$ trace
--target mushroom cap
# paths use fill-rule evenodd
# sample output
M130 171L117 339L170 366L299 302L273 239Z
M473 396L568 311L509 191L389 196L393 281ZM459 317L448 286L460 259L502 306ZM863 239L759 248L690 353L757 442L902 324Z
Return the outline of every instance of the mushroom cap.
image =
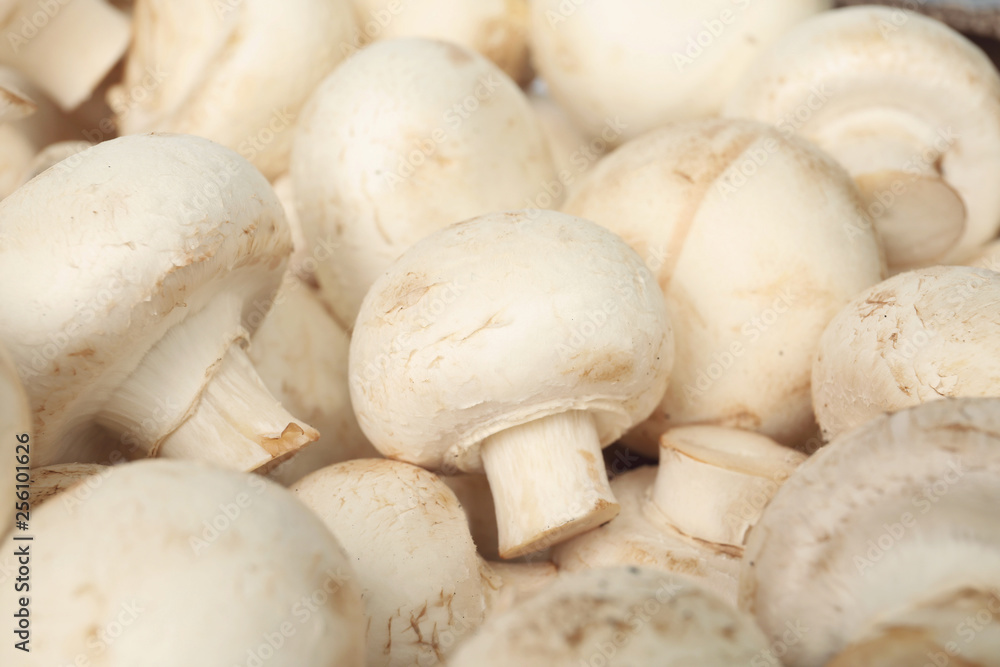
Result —
M535 198L556 175L547 141L524 93L492 63L476 53L456 45L420 39L399 39L377 42L350 59L320 84L303 113L293 153L292 170L301 223L311 252L321 260L315 272L323 296L340 322L351 329L366 291L400 254L421 238L449 224L498 210L535 207Z
M938 21L896 8L864 6L840 9L815 16L792 29L760 57L731 94L724 115L755 118L801 134L840 159L837 146L823 137L849 116L868 113L895 113L927 128L947 148L933 164L964 202L966 215L965 228L957 242L938 262L960 261L1000 231L1000 191L995 186L996 174L1000 173L1000 76L987 56L970 41ZM901 169L910 174L923 159L918 150Z
M32 416L27 397L10 354L0 345L0 438L4 444L6 461L0 462L0 497L9 500L0 505L0 535L6 532L14 518L15 506L15 489L16 467L21 465L16 459L25 454L30 461L33 448L32 436ZM19 447L25 435L29 436L23 448Z
M898 614L945 591L1000 583L1000 535L995 520L1000 474L1000 399L966 398L935 401L876 418L840 437L806 460L777 492L747 539L740 585L740 606L752 612L766 635L779 639L790 619L809 629L795 644L788 644L787 665L822 665L854 638L861 638L872 619Z
M461 505L453 493L435 474L405 463L383 459L362 459L344 462L319 470L299 481L290 489L321 519L342 544L355 569L369 620L367 635L369 667L397 665L437 665L465 634L482 623L501 582L476 552Z
M379 0L353 0L363 37L372 40L417 37L451 42L475 51L489 59L519 84L527 83L533 74L528 52L528 0Z
M860 206L857 190L847 173L826 154L805 142L758 123L716 119L667 126L631 141L600 161L572 193L562 210L597 222L624 238L656 274L674 325L677 354L668 389L655 415L629 438L629 444L655 453L660 434L672 426L696 423L729 426L758 431L788 446L804 441L814 430L809 384L812 361L824 326L855 294L883 278L883 260L875 233Z
M621 508L620 514L610 522L553 547L552 558L561 571L569 572L627 565L631 565L680 574L697 580L699 584L731 605L736 604L740 566L740 559L709 543L697 541L678 532L651 502L651 494L658 468L647 466L630 471L611 480L611 488Z
M228 292L243 300L243 325L252 332L249 315L277 289L291 245L281 206L264 177L237 153L202 138L178 135L135 135L104 142L79 154L71 168L46 170L0 203L0 278L5 306L0 315L0 338L8 347L21 373L33 408L38 445L32 465L72 461L77 435L168 329L202 309L213 297ZM166 410L177 397L165 397Z
M352 401L362 429L382 454L426 467L482 471L479 446L490 434L573 409L592 414L601 446L606 446L649 413L663 394L674 356L672 331L661 292L639 257L618 237L594 223L553 211L528 210L490 214L437 231L409 249L371 288L361 308L351 345L350 376Z
M1000 319L996 318L1000 300L1000 274L988 270L957 266L936 266L899 274L860 293L834 317L822 335L813 369L812 388L815 411L825 438L829 440L885 412L947 397L1000 395Z
M766 652L766 641L751 619L684 577L637 567L617 567L563 575L533 597L492 618L455 652L449 667L490 667L494 665L518 665L526 667L555 667L597 664L593 659L604 657L600 664L610 667L679 667L683 666L728 667L738 664L750 664L751 659Z
M696 3L679 0L652 2L645 0L538 0L531 3L531 45L534 64L558 100L591 136L597 136L609 117L620 118L625 127L623 140L630 139L665 123L715 115L755 56L794 24L811 15L832 7L832 0L779 0L763 3L705 0Z
M323 467L349 459L377 457L378 453L364 435L357 423L350 400L348 381L348 358L350 338L330 316L313 289L287 272L282 285L251 340L249 356L269 392L291 413L306 421L320 432L320 438L271 471L268 476L286 486Z
M158 460L116 465L88 500L74 505L50 501L31 513L31 530L50 547L31 542L31 658L11 664L48 665L77 663L80 657L110 667L175 667L179 665L227 665L244 663L250 653L272 650L268 664L290 667L362 666L364 621L360 596L349 562L339 544L318 519L284 489L255 475L235 473L190 462ZM6 539L4 554L24 543ZM281 650L273 650L274 634L282 638ZM12 596L4 595L4 612Z
M350 0L236 0L206 3L201 0L139 0L133 12L133 41L127 58L123 83L107 96L122 134L158 131L194 134L212 139L240 153L269 178L275 178L288 169L296 122L303 106L314 89L350 52L349 44L355 21Z

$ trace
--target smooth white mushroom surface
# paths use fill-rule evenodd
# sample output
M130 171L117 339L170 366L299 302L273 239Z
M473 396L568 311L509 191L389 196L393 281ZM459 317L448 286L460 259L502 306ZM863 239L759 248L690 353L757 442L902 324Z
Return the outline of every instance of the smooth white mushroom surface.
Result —
M132 18L134 37L127 57L123 82L109 92L108 101L116 112L116 121L122 135L154 131L187 133L204 136L239 152L271 180L288 170L295 127L300 119L302 108L315 87L346 57L355 20L350 0L216 0L136 0Z
M550 85L553 97L571 114L590 136L598 136L610 120L618 120L625 126L621 141L628 140L665 123L717 115L730 91L760 51L797 23L832 6L831 0L774 0L765 4L743 0L664 0L652 3L646 0L537 0L531 3L531 44L533 60L542 78Z
M364 435L357 423L350 400L348 374L349 337L331 317L312 288L290 274L286 274L272 305L251 339L248 355L265 386L287 411L305 421L319 432L319 438L268 472L270 478L288 485L310 473L331 464L351 459L377 457L378 453Z
M523 91L489 60L458 45L420 39L400 39L377 42L343 64L318 87L305 110L296 136L292 170L297 206L309 253L320 259L315 272L323 297L343 325L351 329L368 288L404 250L435 230L472 217L505 209L538 207L537 198L556 177L547 141Z
M765 639L750 617L740 613L687 578L635 566L587 571L563 576L535 596L490 619L472 638L459 647L448 667L486 667L516 665L527 667L572 667L595 664L611 667L732 667L763 658L767 650Z
M35 0L6 0L0 10L5 28L4 37L0 42L0 65L16 69L66 111L73 110L88 98L123 55L132 37L128 17L102 0L56 0L52 3Z
M88 664L110 667L175 667L179 665L245 665L266 656L266 664L283 667L361 667L364 663L364 620L361 597L348 558L329 530L285 489L258 476L221 470L194 462L144 461L115 467L88 499L74 505L51 500L32 512L30 552L30 653L14 650L11 637L0 646L3 664L45 667L53 665ZM0 602L5 617L11 618L18 603L13 595L5 593ZM8 537L1 546L5 554L27 546Z
M813 368L812 385L814 408L825 439L831 439L884 413L947 397L1000 396L1000 272L959 266L938 266L901 273L862 292L839 312L823 333Z
M33 440L32 416L27 396L13 361L5 349L0 345L0 444L8 460L0 461L0 499L4 500L0 505L0 536L9 529L19 508L30 512L29 465L32 461L32 451L37 449Z
M1000 653L1000 627L993 616L1000 605L1000 528L996 520L1000 484L1000 398L963 398L935 401L879 417L838 438L805 461L774 496L749 536L741 576L740 605L754 614L760 626L773 642L784 641L784 664L793 667L819 667L823 665L921 665L929 654L961 659L956 664L993 664ZM991 612L972 642L961 623L984 609ZM786 640L790 624L799 630L793 641ZM847 648L839 663L827 662Z
M991 61L978 47L942 23L912 12L880 7L856 7L823 13L798 25L762 56L733 92L725 108L725 115L752 118L777 125L786 133L797 132L820 146L845 166L860 187L866 210L870 213L885 244L888 263L894 271L965 260L978 246L995 237L1000 229L1000 193L994 184L1000 173L1000 76Z
M279 284L291 245L280 204L264 177L236 153L202 138L180 135L138 135L101 143L39 175L0 203L0 278L5 306L0 312L0 336L17 364L33 407L36 441L32 466L74 461L85 446L94 423L113 433L127 454L208 459L224 466L248 470L271 466L318 436L312 428L291 416L268 394L243 349Z
M663 298L650 271L620 238L591 222L553 211L529 210L496 213L451 226L429 236L411 248L373 285L362 306L351 342L350 375L352 403L363 431L384 455L435 469L486 471L497 510L500 556L508 558L546 547L608 520L618 511L609 487L600 450L648 415L663 393L674 357L672 331Z
M608 523L556 546L551 557L561 570L572 571L620 565L636 565L688 575L731 604L736 604L740 564L745 538L770 498L806 456L756 433L712 426L693 426L675 428L662 435L659 468L645 467L627 472L610 483L622 509L620 514Z
M343 546L354 567L367 610L367 667L441 664L450 652L485 620L506 581L477 554L460 503L444 482L432 473L406 463L381 459L347 461L315 472L295 484L290 490L319 516Z
M656 275L674 325L678 353L667 392L651 419L626 437L627 444L655 457L659 435L670 427L689 424L721 425L758 431L788 446L802 445L815 431L810 392L810 370L823 328L853 296L885 277L881 252L870 220L861 209L858 192L847 173L826 154L798 138L783 136L777 129L748 121L708 120L666 126L627 143L600 161L564 204L563 211L597 222L624 238Z
M516 82L523 84L530 80L532 73L528 47L528 28L529 0L353 0L358 20L358 28L355 33L354 47L359 47L371 41L408 37L418 37L455 43L475 51L488 58Z

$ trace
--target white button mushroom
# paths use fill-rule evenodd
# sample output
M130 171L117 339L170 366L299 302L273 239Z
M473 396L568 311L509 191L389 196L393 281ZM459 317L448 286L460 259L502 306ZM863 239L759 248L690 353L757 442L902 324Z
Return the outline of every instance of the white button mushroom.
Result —
M354 0L361 32L354 46L360 46L368 41L406 37L419 37L456 43L473 50L488 58L519 84L526 84L533 74L528 51L528 0Z
M439 664L458 642L480 625L496 601L502 585L509 583L477 554L460 503L440 478L432 473L405 463L381 459L348 461L322 469L301 480L291 490L322 519L343 546L354 567L366 607L367 625L368 667Z
M418 39L401 39L375 43L349 60L322 83L304 111L293 154L292 172L299 213L310 251L325 258L315 272L324 299L342 324L351 329L367 289L405 249L426 235L449 224L494 211L535 206L534 197L556 178L547 142L524 94L506 75L482 56L455 45Z
M754 56L797 22L832 5L832 0L774 0L764 3L735 0L661 0L653 3L647 0L537 0L531 3L531 43L533 59L542 78L550 85L554 96L591 136L598 136L609 118L620 117L624 125L623 142L665 123L715 115L719 112L728 93L751 63Z
M638 567L622 567L565 575L532 598L489 620L471 639L458 648L448 667L573 667L598 664L607 667L732 667L766 659L766 641L751 619L684 578Z
M30 654L13 649L10 635L0 649L5 666L100 665L104 667L177 667L181 665L242 665L266 662L269 667L361 667L364 663L364 616L360 593L345 553L323 524L285 489L256 475L241 474L190 462L157 460L115 466L89 498L79 503L46 502L31 515L32 542L6 540L0 545L4 554L24 548L29 564ZM0 600L4 617L10 620L15 596L6 591Z
M857 191L848 175L832 159L800 139L783 137L776 129L747 121L713 120L667 126L626 144L602 160L573 192L562 210L600 223L626 239L657 275L675 328L677 355L668 390L654 416L625 439L633 447L655 455L659 435L672 425L713 424L759 431L786 445L799 446L815 432L809 389L811 365L824 326L854 295L883 278L882 256L871 223L860 208Z
M690 576L731 604L736 604L739 567L746 535L770 498L805 456L756 433L711 426L695 426L672 429L662 436L659 468L640 468L615 478L610 484L622 508L620 515L607 524L554 547L553 560L561 570L570 571L629 564L657 568Z
M32 438L32 417L27 397L14 364L6 350L0 347L0 451L7 460L0 460L0 535L4 534L9 528L19 507L30 512L30 504L19 506L28 500L29 465L34 462L31 455L38 450Z
M790 623L800 629L793 641L785 641L783 661L790 667L818 667L822 665L921 665L953 642L961 648L961 662L940 664L995 664L1000 651L1000 628L994 618L989 631L972 642L959 642L960 622L990 603L995 613L1000 603L1000 532L995 516L1000 494L1000 399L965 399L938 400L877 418L830 443L805 462L778 491L749 535L741 578L740 605L753 612L764 633L778 642ZM835 664L827 661L853 643L852 652ZM866 660L882 651L883 660Z
M349 337L331 317L313 290L290 274L286 275L272 306L251 339L249 356L257 372L267 388L287 410L300 417L319 431L320 438L271 470L268 477L288 485L321 468L345 460L379 456L358 425L350 401L348 378Z
M815 413L827 441L881 414L945 397L1000 395L1000 320L996 314L1000 298L1000 274L993 271L957 266L937 266L899 274L862 292L839 312L823 333L813 368L812 387Z
M5 306L0 312L0 335L17 363L34 411L37 442L33 466L72 461L94 421L121 437L121 443L146 455L199 458L246 470L272 465L319 435L309 426L293 418L267 393L242 347L267 310L291 248L281 208L266 180L239 155L207 140L186 136L143 135L118 138L82 152L68 168L47 170L0 203L0 284L4 285Z
M382 454L429 468L486 472L496 505L500 556L510 558L559 542L611 519L619 510L608 485L601 450L650 413L665 389L673 358L673 337L662 295L649 271L624 241L594 223L553 211L530 210L489 214L436 232L409 249L372 287L362 306L351 345L350 369L351 397L361 427Z
M102 0L59 0L44 4L34 0L7 0L2 10L5 33L0 42L0 64L17 69L67 111L74 109L87 99L125 52L131 37L129 22L125 15Z
M123 82L110 91L108 97L122 135L154 131L187 133L207 137L239 152L271 180L287 171L295 127L302 108L314 88L344 59L355 22L350 0L216 0L136 0L133 16L134 40L127 57Z
M762 56L733 93L726 107L725 115L752 117L802 134L839 160L856 180L885 245L890 268L898 270L961 260L1000 231L1000 191L993 185L1000 174L1000 76L987 56L969 41L941 23L913 13L878 7L857 7L822 14L799 25Z

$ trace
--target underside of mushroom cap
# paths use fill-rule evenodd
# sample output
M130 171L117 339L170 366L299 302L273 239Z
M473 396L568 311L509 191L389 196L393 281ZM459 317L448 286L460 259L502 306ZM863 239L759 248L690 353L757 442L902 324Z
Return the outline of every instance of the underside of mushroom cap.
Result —
M987 56L964 37L939 22L909 11L879 7L856 7L819 14L791 30L758 60L730 97L724 113L775 123L782 131L798 132L844 162L854 177L888 166L878 163L898 148L891 142L868 152L869 163L851 157L856 142L880 143L887 138L887 130L870 125L871 114L897 116L901 122L895 128L911 133L910 145L894 157L897 176L879 179L868 193L865 205L879 226L881 216L893 222L893 236L905 241L905 227L894 229L904 221L892 220L893 203L919 214L920 210L905 206L906 197L928 195L922 175L932 175L960 196L965 216L952 243L900 250L918 255L901 255L911 266L961 261L1000 230L1000 191L993 185L1000 170L1000 77ZM910 220L917 238L933 236L935 220ZM933 204L952 197L941 188L922 208L939 215L945 210ZM889 248L890 259L898 252Z
M131 135L97 145L35 178L0 203L0 283L9 287L4 295L7 305L0 317L0 336L15 358L35 410L35 427L41 443L34 466L62 461L74 448L74 435L128 377L167 330L200 311L219 294L231 294L237 305L238 325L251 332L266 309L278 285L291 244L281 207L264 177L239 155L207 140L189 135ZM163 396L163 413L185 409L172 403L179 397Z
M822 665L851 639L846 628L863 626L866 620L904 609L909 603L941 593L939 587L972 585L991 562L969 557L975 551L995 554L989 558L997 563L998 536L981 511L977 529L966 530L955 518L967 497L986 494L996 503L996 480L1000 472L1000 399L977 398L938 400L874 419L838 438L805 461L774 496L748 539L741 578L740 605L752 612L767 635L779 637L791 619L813 630L788 649L789 665ZM892 562L912 562L912 566L892 567ZM975 532L984 535L985 542L973 536Z
M766 652L766 642L752 620L684 577L636 566L592 570L564 575L530 599L490 619L475 636L460 647L449 664L455 667L491 667L495 665L522 665L526 667L572 667L599 663L611 667L680 667L690 665L721 667L747 663Z
M572 411L587 411L593 416L600 445L608 445L633 424L646 416L662 395L673 358L673 336L660 291L638 256L615 235L588 221L552 211L530 210L489 214L439 231L412 247L372 287L362 306L351 347L351 395L362 428L382 454L425 466L480 471L479 444L488 436L535 420Z

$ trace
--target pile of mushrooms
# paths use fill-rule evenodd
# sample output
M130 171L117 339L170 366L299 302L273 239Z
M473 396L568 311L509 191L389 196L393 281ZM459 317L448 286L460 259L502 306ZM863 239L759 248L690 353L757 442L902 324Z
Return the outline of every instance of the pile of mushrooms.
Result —
M1000 665L1000 187L1000 72L985 51L950 27L907 9L867 6L833 9L834 0L287 0L11 0L0 7L0 450L0 613L6 620L0 666L525 667L819 667Z

